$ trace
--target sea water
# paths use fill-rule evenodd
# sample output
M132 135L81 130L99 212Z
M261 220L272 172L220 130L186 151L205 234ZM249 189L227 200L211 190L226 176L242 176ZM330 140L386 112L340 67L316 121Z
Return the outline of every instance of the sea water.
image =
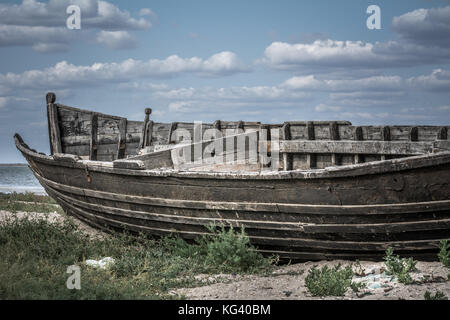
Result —
M10 193L14 192L21 193L31 192L37 194L46 194L44 189L39 183L27 165L0 165L0 193Z

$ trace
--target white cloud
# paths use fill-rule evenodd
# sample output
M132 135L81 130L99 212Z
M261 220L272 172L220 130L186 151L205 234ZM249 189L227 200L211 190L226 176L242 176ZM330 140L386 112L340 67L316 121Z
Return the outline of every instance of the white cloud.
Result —
M171 103L168 106L168 110L171 112L188 112L190 111L193 104L193 102L189 101L179 101Z
M236 55L231 52L223 52L214 55L205 60L197 57L187 58L182 58L176 55L170 56L164 60L152 59L145 61L130 59L125 60L119 63L98 63L88 66L77 66L64 61L58 63L52 67L41 70L34 70L26 71L20 74L10 73L4 74L0 74L0 85L12 88L41 88L46 87L65 88L73 86L88 86L98 84L98 81L113 83L117 83L124 82L138 78L156 78L180 76L182 74L194 74L200 76L211 77L229 75L241 72L246 72L247 70L238 60Z
M369 70L402 67L410 67L429 64L446 63L450 62L450 6L442 8L424 9L416 10L394 18L392 25L393 30L399 35L399 39L385 42L342 41L327 39L321 39L308 43L298 43L294 44L283 42L273 42L265 49L264 58L257 61L275 69L288 70L303 74L307 73L345 71L349 74L359 70Z
M399 34L403 38L413 42L425 45L432 45L442 47L450 47L450 6L441 8L421 9L412 11L398 17L393 18L392 26L393 30Z
M157 14L150 9L148 8L143 8L139 11L139 15L142 16L148 16L156 20L158 20L158 18Z
M0 46L34 46L38 49L45 45L65 45L71 40L71 35L67 29L63 28L58 28L39 26L24 26L4 25L0 25Z
M337 106L331 106L324 104L320 104L316 106L315 109L316 112L323 112L332 111L336 112L341 110L344 108Z
M347 65L350 63L354 64L365 65L368 59L375 59L376 57L372 51L373 45L369 43L364 43L360 41L345 41L323 40L317 40L309 44L292 44L281 42L273 42L270 46L265 49L265 54L266 62L274 67L283 69L293 65L318 64L325 66Z
M424 75L408 78L408 84L420 90L427 90L441 92L446 92L446 93L450 92L450 71L442 69L435 69L428 75Z
M102 31L98 33L96 40L99 43L113 49L132 49L137 47L137 40L126 31L106 31L102 30Z
M81 29L76 32L77 39L86 39L89 35L89 30L96 29L102 32L111 32L110 34L99 34L100 41L110 47L120 49L136 44L131 36L126 32L132 30L144 30L151 27L151 22L143 17L139 18L132 17L129 12L120 9L115 5L105 1L93 0L51 0L47 3L34 0L23 0L22 4L0 4L0 46L30 46L37 52L57 52L68 51L74 32L66 28L66 7L71 4L80 6L82 18ZM112 32L119 32L117 35Z
M281 42L274 42L265 49L265 57L258 61L274 69L289 70L303 73L318 72L328 72L338 70L342 70L352 73L356 70L375 69L415 66L422 64L426 64L444 62L450 61L450 49L438 48L431 50L427 47L412 43L393 41L372 44L358 41L317 40L312 43L306 44L292 44Z
M281 86L294 90L304 90L327 91L335 92L358 91L364 90L365 91L391 91L402 90L404 83L403 79L398 76L378 76L356 79L349 79L327 80L329 79L322 80L318 79L313 75L306 76L295 76L285 81Z
M47 3L34 0L23 0L22 4L0 4L0 20L2 24L9 25L38 26L57 27L64 26L67 18L66 9L69 5L78 5L82 13L82 28L98 28L108 30L139 30L151 28L151 22L143 18L133 18L128 11L121 10L116 6L106 1L92 0L51 0Z

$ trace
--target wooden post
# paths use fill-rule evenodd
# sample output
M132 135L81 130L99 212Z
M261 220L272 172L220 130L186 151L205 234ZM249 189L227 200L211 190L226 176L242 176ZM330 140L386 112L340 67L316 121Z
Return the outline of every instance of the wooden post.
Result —
M153 122L154 121L150 120L149 121L147 124L146 133L146 137L145 142L146 146L151 146L153 137Z
M307 139L310 140L315 140L314 123L312 122L307 122L306 126L307 130ZM307 166L310 168L315 168L316 166L316 155L310 153L306 155L307 157Z
M355 130L355 140L358 141L362 141L363 139L363 132L362 127L356 127ZM354 163L356 164L364 162L363 155L359 154L356 154L354 157Z
M410 141L418 141L418 127L412 127L410 133Z
M97 160L98 140L98 115L95 113L91 113L91 127L90 148L90 160L94 160L95 161Z
M50 91L46 96L47 108L48 127L49 131L50 149L52 155L56 153L62 153L61 135L60 134L59 122L57 108L54 103L56 99L56 95Z
M244 124L242 120L240 120L237 124L236 130L236 134L239 134L244 133Z
M117 152L116 159L121 159L125 158L126 146L126 141L127 123L127 119L124 118L120 120L119 125L119 131L118 148Z
M216 120L213 125L214 129L216 130L215 134L215 138L218 139L222 137L221 126L221 120ZM220 132L217 137L217 131Z
M270 163L270 143L271 137L270 126L266 124L261 124L259 129L258 140L258 150L261 168L263 168L269 165Z
M383 127L382 128L382 133L381 131L382 140L385 141L390 141L391 139L391 137L390 128L387 126ZM381 160L386 160L386 155L381 155Z
M285 171L288 171L293 169L293 162L292 155L288 153L283 153L283 166ZM281 132L282 138L282 140L291 140L290 123L286 121L283 125Z
M177 129L178 123L179 122L172 122L169 132L168 136L168 140L167 144L171 144L172 143L171 140L172 133Z
M336 122L330 122L329 126L330 134L330 139L333 140L340 140L339 134L339 130L338 126ZM338 163L338 157L335 153L331 154L331 162L332 166L336 166Z
M437 137L438 140L447 140L448 138L448 134L447 130L448 131L446 127L441 127L439 130Z
M139 145L139 149L142 149L146 147L147 125L149 121L149 117L152 112L152 109L150 108L146 108L145 111L145 116L141 134L140 142Z

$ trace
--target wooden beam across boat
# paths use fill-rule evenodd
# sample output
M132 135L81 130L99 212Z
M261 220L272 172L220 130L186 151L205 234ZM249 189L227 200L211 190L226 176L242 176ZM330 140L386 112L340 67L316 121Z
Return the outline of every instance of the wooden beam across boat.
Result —
M418 155L432 152L434 147L434 142L420 142L398 141L321 141L291 140L287 141L280 141L280 152L299 153L329 153L334 154L338 153L351 154L370 154L393 155Z

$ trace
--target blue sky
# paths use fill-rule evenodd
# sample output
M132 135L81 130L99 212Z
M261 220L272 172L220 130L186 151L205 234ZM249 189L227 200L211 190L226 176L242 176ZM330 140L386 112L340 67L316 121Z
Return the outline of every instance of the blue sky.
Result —
M30 145L40 151L49 152L44 98L47 91L56 92L58 102L142 121L145 107L152 107L154 121L183 121L246 120L268 122L282 122L290 120L321 120L346 119L355 124L450 124L450 0L405 0L385 1L281 0L209 1L195 0L135 1L59 0L0 1L0 147L2 151L0 163L24 162L12 143L13 132L19 132ZM69 30L66 26L66 9L71 3L81 7L81 30ZM366 25L368 5L378 5L381 10L381 30L369 30Z

